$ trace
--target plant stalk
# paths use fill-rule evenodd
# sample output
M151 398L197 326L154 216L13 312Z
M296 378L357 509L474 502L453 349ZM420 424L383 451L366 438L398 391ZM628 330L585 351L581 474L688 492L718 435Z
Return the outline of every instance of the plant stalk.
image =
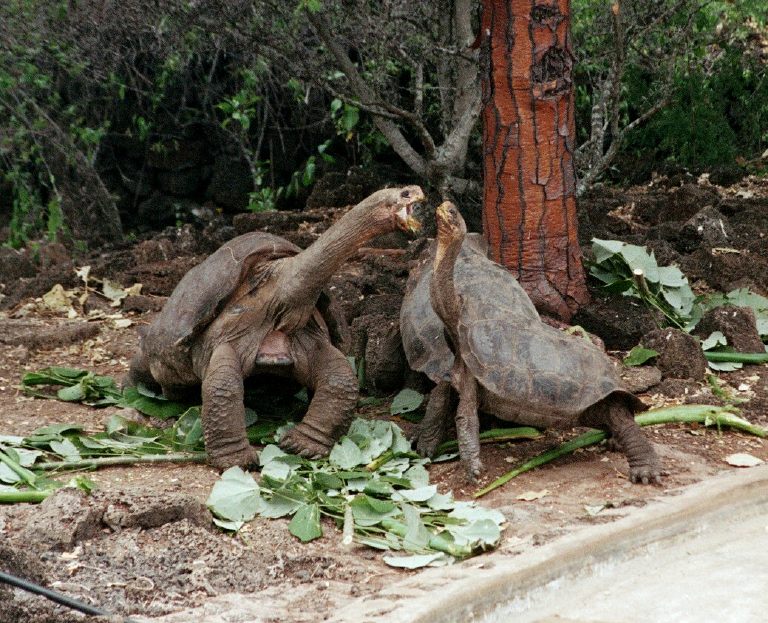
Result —
M639 426L645 426L670 423L688 423L693 422L702 423L706 426L726 426L764 438L768 437L768 430L750 423L737 415L733 407L721 407L709 405L679 405L657 409L634 416ZM597 444L609 435L604 431L593 430L539 455L525 462L498 478L488 485L474 493L473 497L478 498L501 486L518 475L573 452L577 449Z
M69 461L62 461L48 462L35 465L36 469L48 471L63 469L67 470L84 469L93 469L106 466L129 465L146 463L151 464L166 463L205 462L207 456L205 452L197 452L195 453L173 453L157 455L127 456L115 456Z
M537 429L532 427L517 427L513 428L491 429L479 434L480 443L498 443L511 440L522 439L533 439L541 436L542 433ZM436 451L436 455L438 455L458 449L458 440L449 440L441 444Z
M443 552L459 559L467 557L472 553L470 549L457 546L437 537L431 537L428 543L427 547L433 550ZM408 530L406 525L400 522L390 519L384 519L380 522L384 529L404 539Z
M722 352L704 351L705 358L709 361L716 362L730 362L735 363L758 364L768 363L768 352L764 353L751 353L729 352Z
M0 491L0 504L31 503L40 503L50 495L53 493L53 488L49 490L17 491Z

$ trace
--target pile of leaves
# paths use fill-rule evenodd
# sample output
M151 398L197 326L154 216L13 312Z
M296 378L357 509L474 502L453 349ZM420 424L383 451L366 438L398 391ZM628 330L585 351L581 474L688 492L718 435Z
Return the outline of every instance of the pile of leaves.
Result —
M687 332L694 329L705 313L717 307L727 305L751 308L755 314L757 330L764 342L768 340L768 299L745 288L736 289L726 294L719 293L695 296L685 275L675 266L659 266L652 251L643 246L634 245L614 240L592 239L592 247L595 260L590 266L590 274L601 282L605 291L640 298L647 305L661 312L671 325ZM709 366L718 371L730 371L740 368L742 364L736 361L727 361L727 353L733 352L722 332L715 332L702 341L702 348L708 356ZM625 361L626 365L639 365L659 354L655 351L636 346ZM763 360L756 357L754 363L759 363Z
M261 478L258 485L251 475L236 467L226 471L215 485L207 502L219 526L229 530L238 530L246 522L258 517L270 518L292 516L289 527L291 533L306 543L323 535L322 517L330 518L342 531L342 540L346 545L354 542L385 550L400 552L405 555L385 555L383 559L388 565L409 568L447 564L493 547L499 542L504 517L500 512L482 507L470 502L456 502L450 493L438 493L436 485L430 485L424 459L414 453L399 427L388 421L356 419L347 434L336 444L327 459L311 460L287 454L274 445L267 445L260 454Z

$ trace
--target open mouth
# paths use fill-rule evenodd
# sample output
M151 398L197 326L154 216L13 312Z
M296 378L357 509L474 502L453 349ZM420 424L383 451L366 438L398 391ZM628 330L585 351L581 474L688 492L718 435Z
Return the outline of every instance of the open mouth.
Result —
M413 212L416 205L426 200L422 197L420 198L415 198L404 206L397 212L398 222L402 229L410 233L417 233L421 228L421 222L413 216Z

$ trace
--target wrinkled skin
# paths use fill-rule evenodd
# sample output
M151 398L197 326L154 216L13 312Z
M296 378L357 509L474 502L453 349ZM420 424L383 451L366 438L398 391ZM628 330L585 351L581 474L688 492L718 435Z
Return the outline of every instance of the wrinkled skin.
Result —
M646 484L660 482L662 470L654 450L634 420L633 410L644 408L638 399L619 387L607 359L576 340L541 324L533 308L512 321L518 301L515 284L511 297L502 296L501 288L514 278L506 272L493 272L492 263L481 253L464 257L464 261L492 277L484 284L480 278L468 279L455 278L454 269L466 232L463 220L456 207L447 202L437 209L438 238L429 283L431 305L444 327L446 339L455 357L446 378L440 378L439 366L427 411L414 436L417 451L431 457L444 439L448 421L454 415L460 453L470 479L475 480L481 475L478 410L493 414L501 419L538 427L559 427L588 426L607 430L628 459L631 481ZM531 355L521 358L527 369L516 373L512 368L520 362L519 350L522 346ZM428 371L436 369L420 350L417 358ZM467 304L490 291L497 294L474 306ZM418 330L428 337L430 325L421 325ZM551 353L546 364L539 360L541 353ZM578 363L578 369L567 375L568 367ZM416 339L412 343L419 349L424 342ZM511 301L512 308L498 307ZM458 397L458 405L454 407L454 395ZM443 352L435 345L432 352ZM562 393L563 399L552 399Z
M185 275L156 319L143 336L125 382L126 386L141 383L160 390L168 398L180 397L198 385L202 390L202 421L208 462L219 469L252 464L258 456L249 444L245 426L244 379L267 373L292 377L314 393L305 418L279 441L285 450L309 457L324 456L349 426L358 395L358 383L353 371L333 337L342 319L324 303L323 288L340 265L371 237L398 229L411 230L418 225L410 215L414 204L425 199L419 186L380 190L353 208L304 252L286 241L270 234L252 233L235 238Z

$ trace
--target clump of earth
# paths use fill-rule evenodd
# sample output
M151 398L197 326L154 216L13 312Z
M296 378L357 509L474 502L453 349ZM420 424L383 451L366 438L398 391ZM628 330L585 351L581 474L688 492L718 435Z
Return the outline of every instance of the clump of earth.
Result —
M63 489L40 505L0 506L0 567L117 614L180 621L184 611L230 595L242 594L263 603L264 621L321 621L349 598L372 594L409 572L388 568L374 549L341 546L341 533L328 522L322 538L305 545L289 534L286 520L255 519L234 537L214 527L204 503L219 474L206 465L141 466L108 468L87 474L99 487L91 497ZM78 422L89 432L100 432L113 410L32 398L17 389L23 373L52 365L84 368L120 379L125 373L141 327L149 323L183 274L228 238L262 228L306 247L344 211L342 207L236 216L231 222L216 218L209 223L170 228L133 243L78 258L60 245L50 245L37 255L3 249L0 258L0 435L25 435L46 424ZM749 177L727 188L714 185L705 178L655 178L652 184L625 189L597 188L580 201L580 238L587 258L590 238L617 239L652 248L660 265L678 264L697 294L745 287L768 296L768 181ZM522 475L482 499L482 503L500 509L509 520L498 551L511 557L589 524L610 522L649 502L732 467L724 457L744 452L768 461L768 444L755 436L685 424L646 428L668 473L661 486L638 486L628 482L624 457L603 446L594 446ZM350 328L352 355L366 363L365 393L389 397L404 385L428 392L429 385L405 369L397 323L399 305L410 266L425 244L398 234L379 239L360 251L331 281L330 290L340 304ZM720 374L718 391L701 375L664 374L652 365L623 372L650 407L683 403L722 404L736 401L745 419L768 427L768 367L745 365L741 370ZM610 354L621 355L659 327L660 319L633 298L607 295L594 286L592 302L573 321L602 338ZM93 292L83 304L73 302L74 319L36 302L58 284L65 290L81 288L84 280L74 272L86 264L93 279L108 279L125 287L141 282L141 292L124 297L118 307ZM523 461L574 436L574 431L549 431L538 439L483 446L484 485ZM0 586L0 621L82 621L80 616L37 597ZM460 499L470 499L476 487L468 483L458 461L430 465L431 481ZM363 417L390 417L387 403L358 408ZM393 418L406 431L413 425L408 420ZM503 426L489 419L485 426Z

